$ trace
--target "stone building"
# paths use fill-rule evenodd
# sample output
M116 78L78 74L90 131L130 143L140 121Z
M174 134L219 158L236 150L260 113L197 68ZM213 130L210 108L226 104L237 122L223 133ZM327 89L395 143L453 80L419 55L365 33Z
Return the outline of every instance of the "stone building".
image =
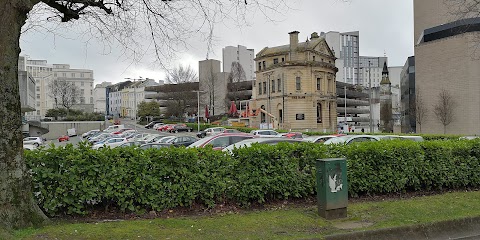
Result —
M415 91L421 96L428 111L427 116L417 128L418 133L444 133L444 128L438 117L434 113L434 107L439 101L439 95L444 89L455 99L454 120L446 127L447 134L457 134L480 135L480 129L480 83L479 79L480 73L480 52L479 48L480 30L480 17L474 7L469 13L465 7L469 4L474 4L474 0L460 1L414 0L415 82Z
M289 129L299 130L334 131L337 123L336 98L336 84L335 75L338 70L335 66L335 57L324 38L319 37L317 33L312 33L311 38L304 42L298 42L299 31L294 31L290 34L290 43L286 45L262 49L255 57L257 70L253 90L253 99L249 107L253 113L250 119L250 127Z

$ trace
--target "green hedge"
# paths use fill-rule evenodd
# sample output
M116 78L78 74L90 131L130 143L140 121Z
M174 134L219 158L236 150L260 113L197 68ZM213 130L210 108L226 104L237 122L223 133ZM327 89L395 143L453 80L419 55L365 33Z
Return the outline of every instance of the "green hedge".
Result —
M346 146L329 146L309 143L295 144L282 143L275 146L255 145L247 149L235 149L232 155L210 149L198 149L172 148L144 150L133 148L124 148L93 150L83 144L76 148L72 146L25 152L28 167L32 170L33 186L36 198L40 207L50 216L61 214L85 214L93 208L117 209L121 211L145 212L153 209L157 211L196 204L212 207L220 203L240 204L245 207L254 202L263 203L276 200L312 197L315 193L315 161L320 158L335 157L347 157L350 196L359 196L367 194L401 193L409 191L475 188L480 187L480 141L441 140L418 143L411 141L391 141L371 142Z

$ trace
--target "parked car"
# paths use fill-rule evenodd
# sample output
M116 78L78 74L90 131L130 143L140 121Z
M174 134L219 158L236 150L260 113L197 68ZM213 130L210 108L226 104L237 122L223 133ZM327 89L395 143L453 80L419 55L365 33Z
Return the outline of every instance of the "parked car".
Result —
M303 141L307 142L318 143L323 143L328 140L332 138L338 137L335 135L325 135L323 136L311 136L304 138L303 137Z
M375 141L379 141L380 139L379 137L370 135L347 135L345 136L339 136L341 137L332 138L324 142L324 144L346 144L346 145L358 142L364 142Z
M95 130L91 130L87 132L82 134L82 138L87 138L89 136L93 135L93 134L101 131L98 129L93 129Z
M159 139L164 136L157 134L150 134L148 135L142 139L140 139L146 142L146 143L155 142L153 141L152 140L156 138L156 140L155 141Z
M58 139L59 142L68 141L69 141L69 136L67 135L62 135L64 136L60 136Z
M210 136L218 134L225 132L226 129L222 127L215 127L213 128L208 128L204 130L197 133L197 137L202 138L207 137L205 136Z
M419 136L409 136L391 135L378 135L380 136L376 136L381 140L408 140L420 142L424 141L423 137Z
M276 137L280 134L279 133L273 130L252 130L254 131L249 132L253 135L261 137Z
M251 139L247 139L228 146L221 151L229 152L231 153L233 149L237 148L246 147L251 147L251 145L255 143L260 144L275 145L281 142L294 143L301 143L304 141L294 139L284 138L253 138Z
M180 137L175 137L168 140L166 143L169 143L176 147L183 146L188 146L197 141L199 139L193 138L195 137L183 136L178 136Z
M148 149L153 148L157 149L164 148L172 146L171 144L165 143L146 143L148 144L144 144L139 147L142 149Z
M91 147L93 148L91 149L99 149L107 147L114 148L119 146L123 144L128 142L127 139L123 138L108 138L110 139L106 139L103 141L99 142Z
M131 141L137 141L144 140L142 139L150 134L147 133L138 133L136 134L131 138L127 140Z
M244 133L240 131L235 129L226 129L222 132L225 133Z
M112 133L110 132L115 132L121 129L125 128L125 126L123 125L112 125L108 127L104 130L103 131L103 132Z
M112 133L113 134L117 135L120 134L125 133L123 132L131 130L135 131L133 129L127 128L121 128L123 129L118 129L118 130Z
M460 137L459 140L473 140L479 138L480 138L480 136L463 136L465 137Z
M166 143L170 140L176 137L174 136L164 136L160 138L155 141L155 143Z
M288 133L284 133L280 134L281 137L293 139L301 139L303 138L303 134L300 132L290 132Z
M130 141L125 143L124 143L118 146L119 147L126 147L139 146L143 144L144 143L134 141Z
M39 147L39 146L44 144L44 139L41 137L28 137L23 139L23 145L33 145L37 147Z
M167 124L163 125L157 128L158 131L169 131L172 127L173 129L174 124Z
M193 130L193 129L189 127L184 124L177 124L172 127L174 128L169 129L169 132L173 133L184 132L192 132Z
M159 128L164 125L166 124L163 123L157 123L151 128L157 130Z
M154 125L158 123L162 123L162 121L153 121L151 122L146 125L145 124L145 128L149 129L153 128Z
M109 138L113 136L109 133L102 133L97 136L93 137L87 141L91 142L90 143L94 144L101 141L106 140L104 139Z
M35 150L38 148L34 145L30 144L23 144L23 149L26 150Z
M227 133L221 133L223 134L218 134L213 136L207 137L197 141L188 146L187 148L195 148L193 147L202 148L207 146L211 146L214 148L212 149L220 150L230 145L244 140L253 138L258 137L250 134L240 133L233 133L235 134Z

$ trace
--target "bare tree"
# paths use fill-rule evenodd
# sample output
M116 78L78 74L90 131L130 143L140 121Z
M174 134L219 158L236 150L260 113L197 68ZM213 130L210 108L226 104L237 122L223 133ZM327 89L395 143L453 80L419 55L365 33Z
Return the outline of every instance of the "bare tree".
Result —
M415 91L415 97L414 101L411 102L411 111L414 113L411 115L415 115L416 122L419 127L419 131L421 134L421 127L422 125L426 120L427 115L429 111L424 101L423 97L419 88L418 87Z
M242 65L238 62L232 62L231 67L231 71L229 75L228 80L231 83L235 83L243 81L246 81L246 74L244 70Z
M60 104L69 111L73 105L77 103L80 96L80 89L72 82L68 82L63 79L58 79L60 80L55 80L51 82L47 85L49 92L49 96L53 98L55 103L55 108L58 108Z
M169 72L169 74L166 79L167 83L174 84L184 83L189 82L198 82L198 77L196 73L190 66L186 67L181 66L180 64L179 67L175 67L172 71Z
M454 121L454 109L456 105L456 104L452 96L447 90L443 89L442 90L438 96L437 102L434 106L434 112L439 122L443 125L444 129L444 134L446 134L446 127Z
M226 106L230 106L231 101L234 101L237 106L239 105L239 101L238 103L239 97L239 93L241 85L235 83L246 81L246 74L242 66L239 62L232 62L231 67L231 71L229 74L228 78L228 82L230 87L232 88L228 89L231 94L227 96L225 102Z
M21 126L21 109L18 82L18 62L20 51L19 41L22 30L46 28L50 27L47 31L58 29L52 22L62 23L65 28L84 30L81 34L98 40L107 48L115 44L121 44L130 59L139 60L148 52L154 52L159 64L163 66L180 50L188 47L188 40L200 36L205 38L210 51L215 23L231 20L238 26L247 25L246 13L261 12L268 18L286 5L285 1L251 0L161 1L146 0L142 1L122 0L0 0L0 14L2 21L0 25L0 87L0 114L2 122L0 126L0 193L0 227L10 228L26 226L42 222L47 219L35 203L31 189L31 181L23 158ZM151 41L143 44L146 35Z

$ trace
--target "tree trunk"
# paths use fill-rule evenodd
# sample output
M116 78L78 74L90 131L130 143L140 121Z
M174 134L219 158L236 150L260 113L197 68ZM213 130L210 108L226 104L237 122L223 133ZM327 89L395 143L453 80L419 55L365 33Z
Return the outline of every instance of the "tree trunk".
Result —
M32 3L27 0L0 0L0 118L0 227L4 227L9 229L37 225L44 223L47 219L37 205L33 198L32 192L31 179L25 165L23 154L23 145L21 127L21 109L18 78L18 59L20 51L19 42L21 28L27 19L27 13L32 9Z

